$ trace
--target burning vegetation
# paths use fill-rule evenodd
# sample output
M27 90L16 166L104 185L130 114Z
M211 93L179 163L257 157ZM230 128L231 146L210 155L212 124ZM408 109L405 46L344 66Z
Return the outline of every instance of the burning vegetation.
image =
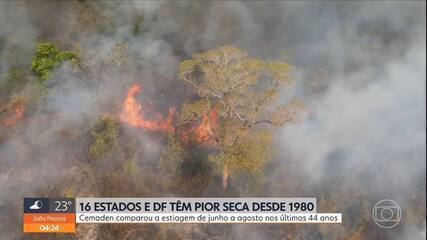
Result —
M147 119L146 115L151 114L136 99L136 95L142 91L142 86L137 84L132 85L127 92L120 118L122 122L134 127L174 134L183 144L194 143L209 146L215 150L208 157L221 172L223 189L227 188L229 175L244 171L254 172L262 169L264 163L272 157L270 148L272 135L270 131L274 128L296 119L303 105L294 99L289 106L280 105L273 111L268 111L275 99L282 86L287 86L291 82L288 73L291 68L288 64L280 62L267 62L250 57L242 50L228 46L224 46L216 49L194 55L192 59L183 61L179 68L179 76L194 92L196 96L195 100L184 102L180 111L176 112L175 107L170 107L168 116L164 117L158 113L154 114L154 119ZM177 122L173 121L177 115Z
M25 101L23 97L17 97L11 99L6 103L1 106L0 104L0 125L7 126L13 125L14 124L18 122L24 116L25 108Z
M142 86L138 84L133 84L127 92L125 100L124 100L122 113L120 115L120 120L125 123L132 126L142 128L153 131L159 131L174 132L175 130L173 123L173 117L175 113L175 107L171 107L169 110L169 114L165 119L161 114L157 113L155 115L155 119L153 120L146 119L146 110L142 106L136 99L136 94L142 92Z
M178 131L181 138L186 142L194 141L201 144L204 143L213 143L215 140L214 128L218 126L217 112L213 110L203 115L200 120L199 123L186 129L181 125L181 127L176 125L174 118L178 113L175 106L169 108L167 117L163 117L160 113L152 113L149 111L145 110L139 102L137 102L136 95L142 92L142 86L138 84L133 84L128 90L123 105L123 109L120 115L120 121L131 126L145 129L149 131L158 131L168 133L174 133ZM145 115L154 115L155 119L146 119Z
M248 1L153 2L131 1L121 4L109 1L0 1L0 20L4 21L0 35L0 239L385 239L390 239L390 232L377 230L369 214L379 195L386 193L405 204L400 228L396 228L396 239L416 239L411 231L425 228L425 165L414 164L425 157L425 139L420 145L419 125L425 124L425 105L421 111L416 101L426 95L416 83L419 58L412 59L412 51L406 45L413 45L421 34L425 51L425 32L419 33L415 11L426 8L399 5L371 7L373 3L343 4L297 4L274 0L270 4ZM22 235L22 200L23 196L60 197L157 197L168 196L199 197L316 196L320 212L343 212L344 223L340 225L228 225L122 224L78 225L76 235ZM378 192L373 182L379 179L377 166L392 166L380 176L387 184ZM309 117L298 123L308 104L310 109ZM397 76L398 81L382 80L383 75ZM47 14L54 16L55 21L46 21ZM378 146L376 151L369 151L373 142ZM383 16L364 16L384 12ZM323 24L329 27L328 31L322 31ZM302 83L294 88L294 80Z

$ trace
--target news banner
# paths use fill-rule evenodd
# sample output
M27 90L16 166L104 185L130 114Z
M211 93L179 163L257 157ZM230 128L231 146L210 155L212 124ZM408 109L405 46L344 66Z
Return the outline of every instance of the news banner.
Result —
M306 223L316 224L321 223L325 224L342 223L342 213L317 213L317 205L316 198L24 198L23 231L27 233L33 232L54 233L71 233L76 231L76 224L95 223L206 223L216 223L246 224L250 223L267 224Z

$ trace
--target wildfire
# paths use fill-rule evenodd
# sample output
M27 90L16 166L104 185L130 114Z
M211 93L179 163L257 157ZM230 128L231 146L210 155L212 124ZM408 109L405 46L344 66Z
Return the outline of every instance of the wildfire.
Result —
M198 143L214 143L215 137L214 129L218 127L217 118L217 111L214 109L209 113L203 116L201 120L199 125L193 127L188 131L182 133L182 136L185 141L191 141L189 140L195 141Z
M120 115L120 120L125 123L132 126L146 129L156 131L175 132L174 121L173 117L176 113L176 107L170 107L168 115L165 119L160 113L154 114L158 117L153 120L146 119L144 109L140 103L135 99L135 95L143 90L140 84L134 84L128 89L126 97L123 104L123 109ZM190 128L190 129L178 132L183 140L188 141L194 141L198 143L212 143L215 138L214 130L217 126L217 110L212 110L211 112L202 117L199 124Z
M47 120L52 120L56 119L62 115L62 113L58 112L46 115L40 115L32 117L28 117L24 118L24 114L26 109L25 99L21 97L17 97L8 102L5 106L0 106L0 126L10 126L14 125L20 121L34 123L39 121L44 122Z
M0 119L0 125L9 126L14 124L23 117L25 109L25 104L23 99L19 98L14 100L13 100L7 104L2 108L0 108L0 113L5 115L7 116L2 119Z
M204 116L203 117L200 125L195 128L196 138L198 142L203 142L213 140L214 136L215 136L214 131L215 126L217 123L217 112L214 110Z
M133 84L129 89L125 100L123 104L123 110L120 116L121 121L128 124L132 126L143 128L155 131L161 131L174 132L175 130L173 126L173 116L175 112L175 107L171 107L167 118L163 118L160 114L156 114L158 119L152 120L145 119L144 110L141 105L135 98L136 94L142 91L142 87L137 84Z

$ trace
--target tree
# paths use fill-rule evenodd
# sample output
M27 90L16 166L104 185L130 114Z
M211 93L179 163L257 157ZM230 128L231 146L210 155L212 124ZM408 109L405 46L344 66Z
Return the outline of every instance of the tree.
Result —
M295 120L303 104L295 98L289 104L274 106L280 92L285 86L291 86L292 82L288 72L293 68L285 63L277 61L266 61L248 56L244 51L230 46L223 46L213 50L194 54L191 59L185 60L179 65L179 78L189 85L194 91L196 96L193 101L184 103L178 116L179 124L184 125L193 123L207 118L213 127L212 133L214 138L216 151L208 157L222 172L224 190L227 186L228 176L239 171L247 171L252 172L261 170L264 163L272 158L272 127L278 127L288 122ZM209 114L213 111L217 114Z
M31 68L38 74L41 84L53 76L52 71L55 67L57 67L63 62L70 60L75 60L77 56L73 53L68 51L59 51L54 43L50 42L44 42L38 44L32 59Z
M62 62L70 61L74 66L78 66L77 58L75 54L71 52L67 51L59 51L54 43L50 42L43 42L38 44L33 55L31 63L31 68L37 75L37 79L34 86L36 91L33 94L32 98L34 102L38 102L48 95L50 90L46 85L46 81L52 78L54 69L60 66Z

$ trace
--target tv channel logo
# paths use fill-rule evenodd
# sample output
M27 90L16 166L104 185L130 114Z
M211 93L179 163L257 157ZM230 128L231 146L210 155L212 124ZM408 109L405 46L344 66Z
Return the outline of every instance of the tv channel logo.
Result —
M376 203L372 211L372 215L374 220L377 225L383 228L389 229L395 227L400 222L401 218L402 215L400 206L394 201L389 199L385 199Z

